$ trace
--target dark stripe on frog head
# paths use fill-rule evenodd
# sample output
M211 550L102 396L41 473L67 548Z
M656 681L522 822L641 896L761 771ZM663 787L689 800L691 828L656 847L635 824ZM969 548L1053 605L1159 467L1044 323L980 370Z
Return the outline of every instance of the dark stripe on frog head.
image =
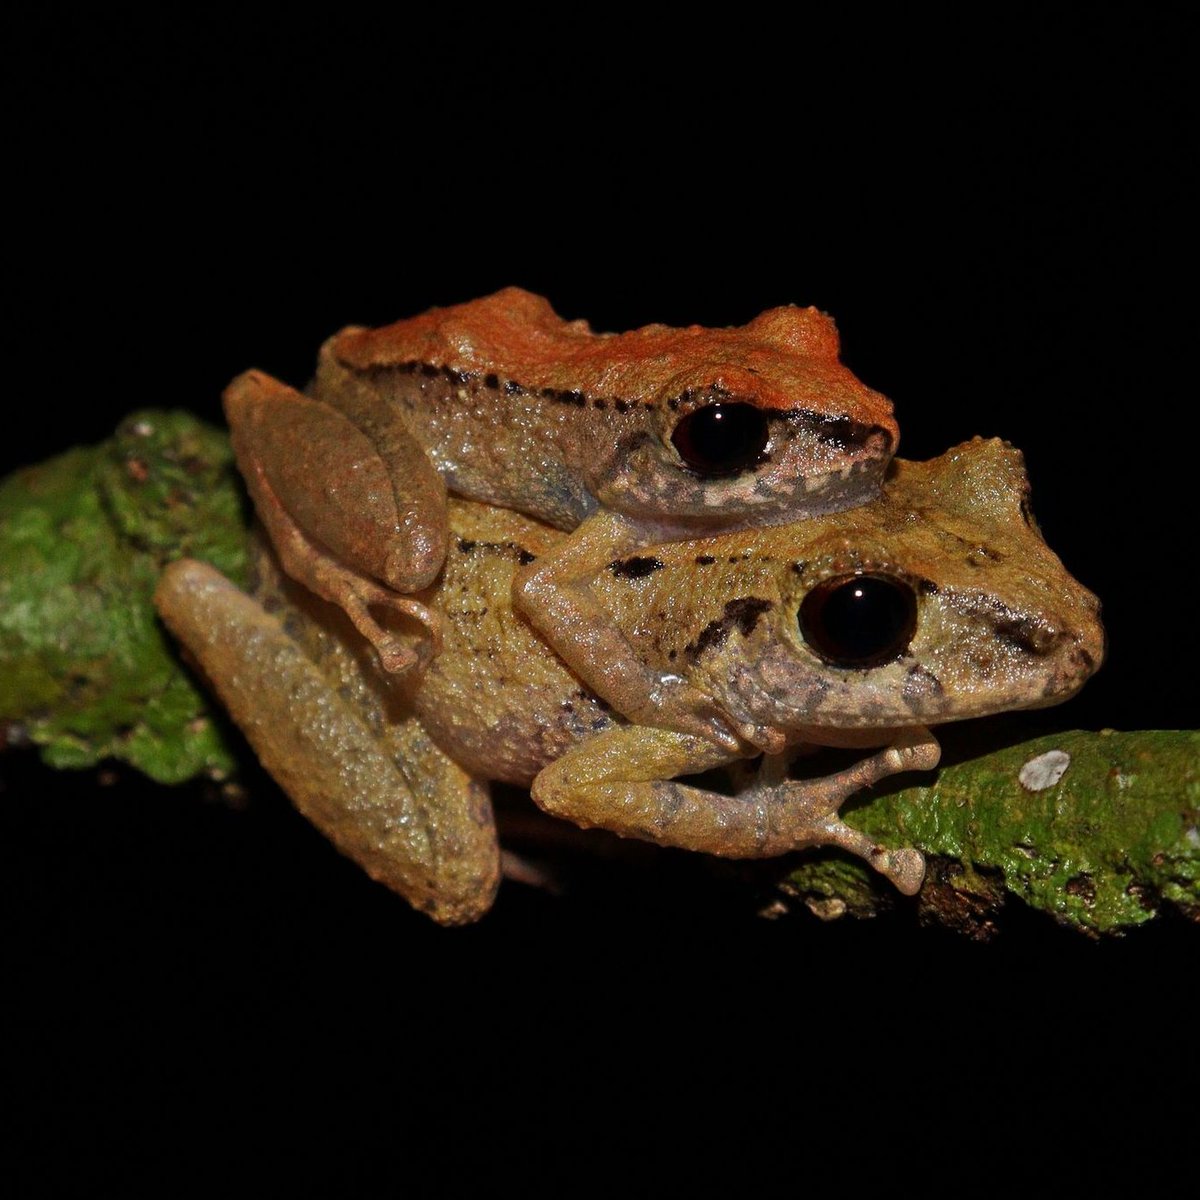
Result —
M822 442L840 449L868 447L873 441L878 442L880 452L887 453L893 448L891 431L877 425L860 423L845 416L830 416L805 409L792 409L775 415L804 424Z
M1015 611L996 599L983 595L943 588L940 592L954 610L988 625L998 641L1013 649L1036 658L1046 657L1056 652L1069 635L1063 630L1043 624L1038 618Z
M480 385L494 392L511 397L534 395L553 402L605 410L610 405L621 415L639 408L639 402L613 396L593 397L579 390L560 390L548 387L535 389L515 380L502 380L497 372L489 372L481 378L479 371L465 371L416 360L368 368L367 375L381 375L391 371L420 375L428 379L443 378L453 386ZM768 417L799 421L808 426L820 440L842 449L866 447L874 438L881 442L881 451L886 452L893 448L890 431L879 426L862 424L844 416L830 417L807 409L779 410L767 409ZM688 389L679 395L656 403L641 402L641 408L650 413L662 407L676 412L682 405L691 403L697 394L711 396L714 403L743 403L759 407L752 398L740 397L715 383L703 388Z
M773 607L774 602L756 597L744 597L726 602L723 617L711 622L703 629L694 642L685 646L685 654L693 662L707 650L723 645L731 629L735 628L744 636L749 636L757 624L760 617Z
M1046 628L1030 617L1015 617L997 619L992 621L994 632L999 640L1033 657L1045 657L1053 653L1063 640L1065 635L1060 631Z

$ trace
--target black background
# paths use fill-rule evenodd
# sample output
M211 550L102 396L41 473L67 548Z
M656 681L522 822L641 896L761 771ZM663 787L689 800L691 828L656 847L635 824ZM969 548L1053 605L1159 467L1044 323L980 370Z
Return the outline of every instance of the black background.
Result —
M108 435L119 418L139 406L183 406L218 422L220 388L248 365L302 384L322 339L346 323L375 324L519 283L602 330L662 322L734 325L777 303L815 304L836 317L850 368L896 402L904 457L927 458L976 434L1004 436L1026 452L1042 531L1072 572L1103 598L1109 662L1069 708L1034 715L1022 729L1195 727L1198 624L1189 564L1195 542L1193 131L1183 113L1187 49L1170 25L1075 24L1012 12L994 26L841 30L709 29L658 39L623 19L590 28L525 27L516 16L494 29L434 15L421 25L223 26L216 17L20 24L12 41L6 268L11 299L2 470ZM900 1063L919 1064L919 1094L943 1093L931 1070L954 1038L960 1062L1025 1054L1031 1095L1077 1096L1094 1074L1135 1069L1142 1097L1179 1066L1185 962L1196 959L1195 929L1173 920L1097 947L1034 914L1012 913L1002 939L981 949L899 918L858 927L755 919L753 898L676 857L659 872L594 872L564 899L507 886L494 913L470 931L438 931L343 862L266 786L243 813L118 772L116 784L56 776L16 754L3 761L4 889L17 1028L38 1059L37 1102L93 1114L115 1097L214 1096L231 1111L252 1110L258 1058L229 1046L271 1048L271 1098L332 1065L347 1096L371 1073L390 1074L416 1041L449 1061L467 1048L477 1063L454 1086L581 1062L578 1072L646 1079L665 1050L686 1051L693 1072L765 1062L786 1082L822 1047L836 1050L838 1076L890 1113ZM84 1074L74 1058L86 1047L105 1064Z

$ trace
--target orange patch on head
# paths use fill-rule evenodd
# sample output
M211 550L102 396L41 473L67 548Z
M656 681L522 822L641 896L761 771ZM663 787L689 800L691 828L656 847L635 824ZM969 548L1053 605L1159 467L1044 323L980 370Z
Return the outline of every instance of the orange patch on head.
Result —
M545 299L516 287L468 303L441 308L375 330L349 329L333 339L333 353L346 366L362 370L418 362L515 381L531 391L550 390L659 406L687 391L715 387L764 408L782 411L798 409L889 429L895 442L898 432L888 399L865 386L838 361L839 341L833 320L814 308L780 307L765 311L745 326L725 328L649 326L619 334L595 334L585 320L563 321Z

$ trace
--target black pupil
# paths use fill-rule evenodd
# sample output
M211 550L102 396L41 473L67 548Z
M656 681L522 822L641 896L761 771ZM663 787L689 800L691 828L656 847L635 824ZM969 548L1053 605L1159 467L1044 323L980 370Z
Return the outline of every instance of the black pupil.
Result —
M915 592L901 580L885 575L860 574L830 579L815 587L800 605L799 623L802 636L820 657L833 665L850 668L862 668L880 665L895 659L907 648L916 631L917 615Z
M684 462L695 471L707 475L729 474L746 469L759 461L768 439L767 419L762 411L750 404L738 403L713 403L689 413L678 422L671 436L672 441Z

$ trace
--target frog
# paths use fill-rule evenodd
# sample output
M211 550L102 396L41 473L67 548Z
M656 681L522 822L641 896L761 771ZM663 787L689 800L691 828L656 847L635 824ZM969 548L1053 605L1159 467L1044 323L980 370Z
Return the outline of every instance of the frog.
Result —
M919 890L926 866L918 848L883 845L842 821L839 808L851 795L906 771L934 769L941 753L932 728L948 722L1059 703L1073 695L1102 663L1106 643L1097 598L1073 579L1039 533L1028 502L1028 483L1021 453L999 439L975 439L925 463L894 460L886 486L874 501L838 513L651 547L600 568L589 582L604 612L648 667L676 673L738 718L778 732L777 750L730 749L705 736L632 720L605 703L515 608L512 583L529 560L552 554L567 535L520 513L455 498L447 506L451 544L442 573L419 597L444 623L443 650L420 675L388 673L343 610L286 577L263 540L256 588L245 594L208 565L183 559L166 568L155 595L160 614L206 677L267 768L305 816L372 876L442 924L473 922L489 910L500 879L500 853L488 791L491 780L530 786L534 803L556 818L659 844L731 858L770 858L808 847L833 846L859 856L908 896ZM842 747L855 759L849 767L816 778L790 778L792 756L817 747ZM731 774L728 794L683 778L714 770ZM425 636L415 621L405 638Z
M739 328L649 326L618 334L594 333L585 320L563 321L544 297L513 287L468 303L435 309L381 328L348 327L325 342L306 395L255 369L238 376L223 394L235 454L257 509L289 575L344 609L392 674L423 670L440 647L440 623L417 597L442 568L448 543L447 492L528 514L572 535L514 578L515 605L588 686L630 719L704 734L734 749L745 739L764 748L770 731L736 722L671 672L649 668L606 618L588 583L598 568L649 544L835 512L875 496L900 436L889 399L862 384L839 360L840 344L833 320L813 307L784 306L768 310ZM416 645L391 633L384 613L423 622L429 637Z

